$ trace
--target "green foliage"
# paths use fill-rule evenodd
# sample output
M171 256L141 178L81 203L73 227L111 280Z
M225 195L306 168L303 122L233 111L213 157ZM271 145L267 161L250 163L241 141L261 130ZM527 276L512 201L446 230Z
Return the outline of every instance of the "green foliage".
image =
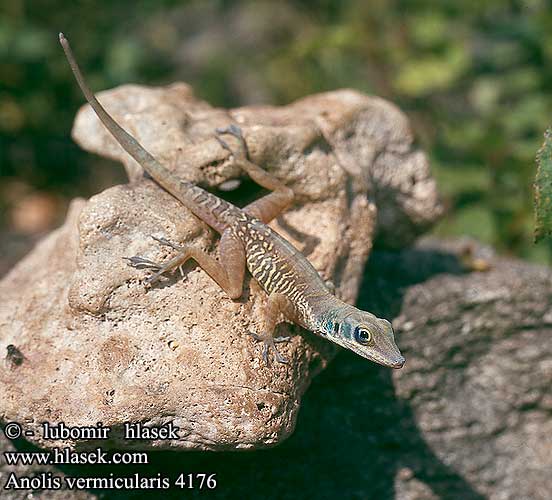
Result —
M494 0L453 2L361 0L292 0L277 2L250 0L201 0L187 2L139 0L132 2L83 1L74 3L34 0L32 10L21 0L8 0L5 14L0 16L0 163L3 175L22 178L42 189L65 190L89 171L81 167L97 160L77 150L68 137L73 115L83 100L74 84L56 40L58 30L66 31L94 89L101 89L132 81L154 85L181 79L192 84L198 94L214 104L227 106L260 102L285 103L310 93L349 86L390 99L408 113L422 148L427 150L450 212L435 231L441 236L469 233L506 251L534 260L550 259L548 247L533 245L531 187L534 174L534 153L540 144L540 135L550 121L552 106L552 12L546 0Z
M548 129L545 134L545 140L537 155L537 166L538 168L534 186L535 206L536 219L535 234L535 240L538 241L544 237L552 235L552 130Z

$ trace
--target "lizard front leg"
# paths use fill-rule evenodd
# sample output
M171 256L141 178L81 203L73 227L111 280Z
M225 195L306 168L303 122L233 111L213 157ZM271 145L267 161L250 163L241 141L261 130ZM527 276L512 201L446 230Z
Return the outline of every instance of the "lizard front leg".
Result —
M259 335L251 332L251 336L258 341L262 341L264 345L263 352L263 359L268 365L268 354L271 349L274 353L275 360L281 363L287 364L288 362L278 351L275 344L287 341L290 337L274 337L274 331L281 313L288 318L292 318L292 305L290 301L285 295L278 293L273 293L268 296L268 300L263 318L263 334Z
M138 257L127 258L134 267L144 266L156 268L156 272L146 280L148 284L155 282L165 273L172 272L183 265L186 261L193 259L226 293L232 299L237 299L242 295L245 270L245 251L242 243L231 231L227 230L222 233L218 249L220 262L202 250L192 246L182 246L173 244L164 239L154 238L158 241L179 251L177 255L164 264L158 265L149 260Z

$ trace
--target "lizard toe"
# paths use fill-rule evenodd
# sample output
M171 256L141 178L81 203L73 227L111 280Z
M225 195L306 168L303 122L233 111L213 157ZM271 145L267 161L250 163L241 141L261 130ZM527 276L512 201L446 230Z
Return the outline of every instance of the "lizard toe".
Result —
M289 364L286 358L280 354L275 344L278 343L289 341L291 337L279 337L275 338L270 335L260 335L252 332L248 332L248 335L252 336L256 341L263 343L263 352L262 356L265 363L267 366L269 363L269 352L272 351L276 361L283 364Z
M146 269L144 268L155 269L160 269L160 265L148 259L138 256L134 256L132 257L123 257L123 259L128 261L130 266L140 269Z

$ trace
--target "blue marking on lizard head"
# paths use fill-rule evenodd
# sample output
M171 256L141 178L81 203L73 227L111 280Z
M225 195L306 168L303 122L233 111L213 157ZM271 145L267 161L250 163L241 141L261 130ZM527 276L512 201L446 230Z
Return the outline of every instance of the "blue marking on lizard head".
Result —
M363 357L382 365L398 369L404 365L405 359L400 352L395 342L393 329L389 321L378 318L371 313L360 310L352 306L343 303L344 307L335 316L327 318L320 333L339 345L352 351Z

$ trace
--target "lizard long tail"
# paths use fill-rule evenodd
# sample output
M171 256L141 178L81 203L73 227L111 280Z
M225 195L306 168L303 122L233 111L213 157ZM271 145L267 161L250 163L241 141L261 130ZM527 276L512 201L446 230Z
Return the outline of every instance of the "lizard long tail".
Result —
M86 83L74 56L68 41L62 33L59 33L59 39L77 82L88 102L102 122L118 142L146 171L155 181L172 194L180 198L182 197L182 192L180 188L181 183L180 179L163 166L135 139L121 127L103 107L96 98Z

